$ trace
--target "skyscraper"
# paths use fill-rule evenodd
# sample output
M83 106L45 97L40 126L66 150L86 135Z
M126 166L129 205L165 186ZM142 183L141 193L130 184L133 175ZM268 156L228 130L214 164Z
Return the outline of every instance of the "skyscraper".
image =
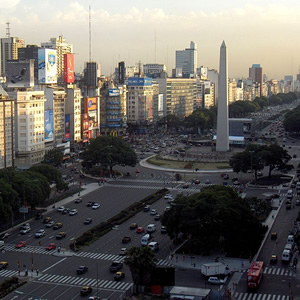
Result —
M1 56L1 75L5 75L6 73L6 62L9 60L17 60L18 58L18 48L24 47L24 39L20 39L17 37L7 37L5 38L1 38L1 50L0 48Z
M253 64L251 68L249 68L249 78L253 80L255 84L255 82L256 82L260 84L260 96L263 96L263 78L262 69L260 65L261 64Z
M228 113L228 73L227 52L226 45L224 41L223 42L220 49L220 56L219 79L219 93L218 102L217 125L216 151L220 151L225 152L229 150L229 136Z
M191 40L190 46L191 47L184 50L177 50L176 53L176 69L181 69L182 71L182 77L188 78L191 77L195 77L196 73L197 63L197 45L192 41Z

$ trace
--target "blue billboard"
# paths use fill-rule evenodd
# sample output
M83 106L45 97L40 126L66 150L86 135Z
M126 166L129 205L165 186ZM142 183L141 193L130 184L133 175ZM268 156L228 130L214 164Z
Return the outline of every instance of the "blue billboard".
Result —
M49 142L54 140L54 129L53 114L53 110L46 110L44 113L45 116L44 119L45 128L44 135L45 142Z
M109 89L108 92L109 92L109 96L120 96L120 90L116 88L112 89Z
M129 77L128 80L128 86L152 86L152 78L146 78L148 77L143 78L135 77Z

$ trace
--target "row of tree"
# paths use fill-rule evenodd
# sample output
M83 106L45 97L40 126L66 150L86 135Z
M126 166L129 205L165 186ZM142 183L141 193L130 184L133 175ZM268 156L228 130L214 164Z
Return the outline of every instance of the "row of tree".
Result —
M296 108L286 113L284 118L283 125L286 131L293 133L291 132L299 133L300 131L300 106L299 104Z

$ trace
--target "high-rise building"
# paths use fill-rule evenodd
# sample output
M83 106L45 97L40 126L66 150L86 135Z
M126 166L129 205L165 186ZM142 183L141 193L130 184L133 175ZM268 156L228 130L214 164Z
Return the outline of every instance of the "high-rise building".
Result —
M0 169L10 167L14 167L15 155L15 131L14 110L15 112L14 105L14 99L8 96L8 95L0 85Z
M39 47L36 45L28 45L24 48L18 48L18 58L19 60L23 60L34 59L34 81L36 85L38 82L38 51Z
M18 58L18 49L24 47L24 39L20 39L17 37L7 37L5 38L1 38L0 40L1 46L0 44L1 61L0 59L1 67L1 75L6 75L6 62L9 60L17 60Z
M49 42L40 43L42 44L40 45L44 48L56 49L57 53L57 76L58 82L63 82L64 76L64 54L68 54L73 53L73 45L66 42L62 35L57 38L51 38Z
M260 95L258 96L262 96L263 94L263 74L262 69L260 65L261 64L253 64L251 68L249 68L249 78L252 79L255 84L255 82L259 83L260 87Z
M143 67L143 72L146 77L155 78L162 78L167 77L166 70L166 65L164 64L144 64Z
M194 77L196 76L197 60L197 45L192 41L191 40L190 46L191 47L184 50L177 50L176 53L176 64L175 68L178 69L182 69L182 77L187 78Z
M215 100L214 104L216 105L218 102L218 82L219 74L217 70L213 69L208 69L207 74L208 81L209 79L213 84L214 82L215 96Z

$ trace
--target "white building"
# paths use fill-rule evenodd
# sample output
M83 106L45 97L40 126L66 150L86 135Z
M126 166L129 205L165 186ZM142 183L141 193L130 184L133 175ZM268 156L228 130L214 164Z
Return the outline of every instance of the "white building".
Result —
M197 45L192 41L191 40L190 46L191 47L184 50L177 50L176 53L176 64L175 68L178 69L182 69L182 77L190 78L191 77L195 77L196 75L197 61Z
M45 154L44 137L44 105L45 99L43 91L32 91L29 90L25 91L13 91L8 93L11 97L15 99L15 153L16 155L15 166L21 168L28 168L33 165L42 162Z
M218 79L219 75L217 70L213 69L208 69L207 74L208 81L209 79L213 84L214 82L215 94L215 104L217 104L218 100Z

